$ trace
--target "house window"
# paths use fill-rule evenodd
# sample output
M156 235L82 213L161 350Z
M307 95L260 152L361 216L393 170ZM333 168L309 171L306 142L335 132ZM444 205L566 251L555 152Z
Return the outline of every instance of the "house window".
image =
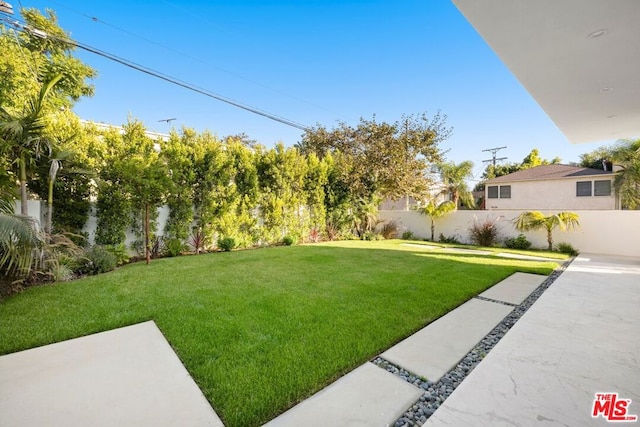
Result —
M594 181L594 196L610 196L611 194L611 181L609 180L602 180L600 181Z
M576 191L576 196L579 197L590 197L592 194L592 185L591 181L583 181L581 182L577 182Z
M488 198L498 198L498 186L488 186Z
M511 186L509 185L505 185L507 186L500 186L499 191L499 197L502 198L511 198Z

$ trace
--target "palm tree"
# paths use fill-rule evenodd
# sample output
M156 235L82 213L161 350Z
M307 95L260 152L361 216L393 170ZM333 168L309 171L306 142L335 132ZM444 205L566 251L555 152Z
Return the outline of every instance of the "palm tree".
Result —
M475 201L471 192L466 182L467 179L473 178L473 172L472 174L473 164L471 161L464 161L457 165L454 162L442 163L438 165L442 182L444 186L443 193L448 193L457 209L459 199L468 207L475 207Z
M576 229L579 227L578 214L566 211L551 215L546 216L542 213L538 211L528 211L521 214L514 220L515 228L519 231L524 231L544 229L547 233L548 250L552 252L553 244L552 232L556 227L563 231L570 229Z
M636 209L640 208L640 139L633 141L624 141L612 150L613 163L621 168L616 174L614 181L614 187L623 207L629 209Z
M440 218L444 216L448 213L454 211L456 208L456 204L452 201L445 201L436 205L435 199L431 199L424 207L417 209L420 213L429 217L431 221L431 241L434 241L435 219Z
M21 215L28 215L26 181L27 183L27 168L45 151L51 152L51 144L44 135L45 125L43 110L45 100L53 88L62 77L62 75L58 75L43 84L39 94L28 101L21 113L12 113L0 106L0 138L14 160L13 164L17 171L20 184L21 210Z
M38 259L36 255L37 251L42 247L44 242L41 234L38 232L36 220L27 216L14 214L14 202L8 198L0 198L0 270L6 276L19 278L27 275L30 271L34 261Z

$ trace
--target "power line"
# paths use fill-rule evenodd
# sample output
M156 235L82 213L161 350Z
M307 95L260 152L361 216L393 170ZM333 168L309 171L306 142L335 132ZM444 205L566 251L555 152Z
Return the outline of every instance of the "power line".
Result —
M499 158L496 157L497 152L508 147L504 146L501 147L491 148L483 150L481 151L484 152L491 152L492 156L492 159L484 160L483 159L483 163L492 162L494 168L495 168L497 161L507 160L507 157L503 157Z
M286 125L306 131L311 128L294 121L241 103L192 84L126 59L90 46L70 38L62 38L44 33L44 31L28 27L26 24L16 21L12 21L4 18L2 20L14 26L17 30L26 32L41 37L49 37L103 57L112 61L154 77L225 103Z
M210 63L196 57L167 46L123 28L116 26L101 19L70 7L54 0L51 1L56 4L94 22L105 26L166 50L220 71L260 87L264 88L319 109L334 114L340 114L278 89L248 78L240 74ZM177 5L164 1L166 3L182 11L191 13ZM209 25L213 25L210 21L206 20ZM203 17L195 15L199 20Z

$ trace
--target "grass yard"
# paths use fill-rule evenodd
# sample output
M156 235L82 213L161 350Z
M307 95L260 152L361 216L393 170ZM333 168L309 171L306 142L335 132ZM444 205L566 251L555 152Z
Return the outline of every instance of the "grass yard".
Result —
M154 260L151 265L133 264L107 274L55 285L33 288L0 302L0 355L154 319L226 426L254 426L265 422L390 346L516 271L549 274L557 263L504 259L488 256L427 251L401 245L401 240L372 242L354 241L263 249Z

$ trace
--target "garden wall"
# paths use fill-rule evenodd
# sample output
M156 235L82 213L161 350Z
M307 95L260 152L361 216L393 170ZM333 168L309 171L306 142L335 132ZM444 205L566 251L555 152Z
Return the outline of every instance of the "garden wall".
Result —
M565 242L571 243L575 248L584 253L630 256L640 256L640 211L612 210L602 211L594 210L572 211L578 214L581 226L578 230L565 232L555 229L553 235L554 243ZM435 239L437 240L440 233L446 236L457 235L462 242L470 242L468 229L474 221L497 220L501 241L508 237L514 237L519 234L510 222L519 215L522 211L506 210L498 210L486 211L457 211L435 221ZM387 220L393 219L398 223L400 231L412 231L417 238L430 238L430 219L414 211L382 210L379 218ZM534 248L547 248L546 231L531 231L523 233L532 243Z

